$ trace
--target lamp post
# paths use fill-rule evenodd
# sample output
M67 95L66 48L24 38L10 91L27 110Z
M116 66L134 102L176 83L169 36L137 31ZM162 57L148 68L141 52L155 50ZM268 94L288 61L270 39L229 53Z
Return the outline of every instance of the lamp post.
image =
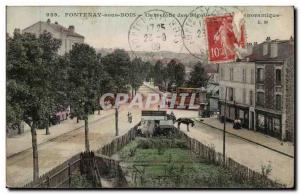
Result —
M225 159L226 161L225 152L225 142L226 126L226 112L227 96L227 87L225 87L225 96L224 111L224 117L222 118L224 118L223 122L224 120L223 135L223 165L225 165Z

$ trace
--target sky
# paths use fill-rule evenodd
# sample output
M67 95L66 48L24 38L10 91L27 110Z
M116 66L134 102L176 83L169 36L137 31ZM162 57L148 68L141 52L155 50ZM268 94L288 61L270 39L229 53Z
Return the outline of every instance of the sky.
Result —
M165 21L169 24L175 21L174 26L170 27L167 33L167 40L164 45L159 45L161 50L165 50L179 52L187 52L182 43L173 29L183 24L187 14L196 12L201 13L196 7L185 6L177 7L116 7L94 7L70 6L66 7L62 6L54 7L24 7L26 6L13 7L7 6L7 31L10 35L17 28L23 29L39 21L46 21L49 17L52 23L56 21L60 24L66 27L73 24L75 27L75 31L85 37L85 42L96 48L122 48L128 50L133 47L136 49L156 49L156 45L146 46L145 36L144 32L133 37L135 35L128 37L129 32L133 27L141 25L143 26L141 31L145 31L149 27L144 24L138 24L138 15L146 16L147 24L152 21L144 13L168 13L175 14L171 17L167 17ZM294 35L294 13L293 7L244 7L230 8L229 6L228 10L240 10L244 15L248 14L248 17L245 17L247 42L263 42L268 35L273 39L288 39ZM101 17L77 17L73 15L76 13L101 13ZM253 14L269 14L268 17L266 15L258 17ZM121 13L126 13L128 17L119 17ZM209 7L211 12L219 8L213 7ZM155 24L160 23L160 19L155 19ZM277 17L270 17L270 14L275 14ZM163 11L148 11L155 9ZM129 45L129 40L134 42ZM103 14L111 14L104 17ZM56 15L50 16L51 13ZM120 14L117 16L112 14ZM178 39L178 43L174 44ZM159 39L164 38L159 36ZM132 44L138 44L133 46Z

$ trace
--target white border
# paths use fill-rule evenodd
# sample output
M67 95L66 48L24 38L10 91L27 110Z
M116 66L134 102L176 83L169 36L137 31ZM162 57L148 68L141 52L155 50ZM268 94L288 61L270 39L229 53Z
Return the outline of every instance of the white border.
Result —
M37 6L64 5L70 5L77 6L75 5L96 6L145 6L155 5L162 6L184 6L207 5L237 5L246 6L255 5L278 6L286 6L293 5L298 9L300 6L300 0L253 0L249 1L237 0L224 1L218 0L170 0L166 1L156 0L128 0L124 1L118 0L101 1L93 0L46 0L42 1L32 0L1 0L0 13L1 14L0 21L0 31L1 36L0 51L1 60L0 83L1 87L0 92L0 100L1 104L0 115L0 123L2 127L0 131L2 139L1 143L0 152L1 157L0 161L1 171L3 174L0 178L1 183L0 188L1 193L7 193L9 192L6 188L5 164L6 159L5 156L5 137L6 139L5 130L5 91L6 83L5 85L6 76L5 72L6 68L5 63L5 58L6 54L5 50L6 40L5 36L6 34L6 6L18 6L33 5ZM299 77L300 73L299 67L297 67L297 74ZM296 140L299 140L299 135L300 131L296 130L298 135ZM300 119L299 112L296 120ZM299 188L299 177L297 177L298 186ZM95 192L109 192L107 191L92 191ZM253 190L246 193L255 193ZM83 191L73 191L76 193L79 193ZM299 20L297 20L297 26L299 26ZM296 85L297 87L299 84L298 79ZM298 48L297 56L299 56L299 50ZM294 35L298 38L298 33ZM299 157L299 147L297 153ZM165 192L167 191L159 191L159 193ZM146 192L144 190L137 192ZM38 191L43 193L47 191ZM125 192L133 192L131 191L122 191ZM222 191L225 192L233 192L231 191ZM299 100L298 104L297 108L299 108ZM183 191L179 191L179 193L183 193ZM172 190L167 192L173 192ZM299 93L297 96L299 97Z

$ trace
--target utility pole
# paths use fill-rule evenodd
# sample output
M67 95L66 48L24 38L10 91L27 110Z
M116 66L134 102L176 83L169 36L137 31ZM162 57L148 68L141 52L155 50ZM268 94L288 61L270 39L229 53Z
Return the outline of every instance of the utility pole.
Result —
M225 87L225 96L224 111L224 117L222 118L224 118L223 122L224 120L223 135L223 165L225 165L225 159L226 161L225 152L225 142L226 126L226 119L227 121L226 117L226 113L227 97L227 87Z
M118 127L118 108L116 105L115 110L115 122L116 136L120 135L119 134Z

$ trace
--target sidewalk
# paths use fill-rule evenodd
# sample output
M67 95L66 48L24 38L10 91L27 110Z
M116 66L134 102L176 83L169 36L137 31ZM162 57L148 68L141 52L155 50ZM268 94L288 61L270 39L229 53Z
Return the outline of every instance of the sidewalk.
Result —
M61 135L81 128L84 127L84 121L80 120L78 124L76 118L70 119L69 117L67 120L63 121L59 124L49 127L50 135L46 135L45 133L45 129L37 129L37 144L39 145L52 140L57 137ZM6 157L8 158L13 156L25 150L33 148L32 147L32 142L30 129L29 131L25 131L23 134L12 137L7 137L6 140ZM94 115L89 115L89 124L91 124L96 121L100 119L114 115L115 111L114 109L110 109L110 110L103 111L102 110L100 115L98 115L98 111L96 111ZM122 107L121 110L122 112Z
M238 130L234 129L233 128L233 124L229 122L226 122L226 132L239 137L243 139L245 139L251 142L258 144L262 146L278 152L289 156L293 158L294 156L294 145L290 142L286 142L280 141L280 140L270 136L257 132L246 129L243 128ZM204 121L200 121L200 118L194 120L196 120L201 122L202 123L212 127L223 131L223 128L224 124L220 122L217 118L201 118Z

